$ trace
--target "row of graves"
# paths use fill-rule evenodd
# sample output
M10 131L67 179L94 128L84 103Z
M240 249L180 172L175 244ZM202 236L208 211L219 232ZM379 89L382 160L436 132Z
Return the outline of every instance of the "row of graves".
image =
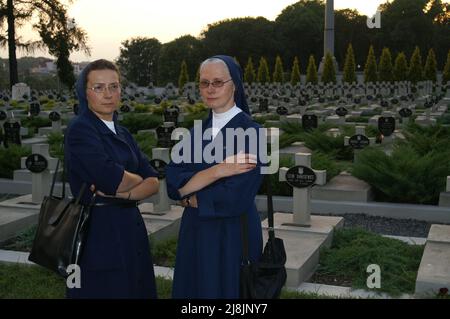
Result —
M306 122L314 125L316 117L319 123L329 123L339 125L345 125L347 119L369 116L369 125L378 125L380 117L394 117L397 123L407 123L410 117L414 115L416 123L423 125L431 125L436 124L438 118L446 113L450 102L450 82L446 85L433 84L430 80L413 85L407 82L341 85L329 84L309 85L273 84L264 85L258 84L247 85L247 91L250 108L255 116L270 114L276 114L280 115L280 120L297 123L305 122L301 117L306 116Z

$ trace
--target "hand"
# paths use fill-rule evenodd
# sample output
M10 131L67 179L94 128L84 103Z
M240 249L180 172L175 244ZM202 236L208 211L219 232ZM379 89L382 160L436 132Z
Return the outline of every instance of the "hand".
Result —
M250 171L256 167L257 159L256 155L245 153L238 153L238 154L228 157L221 163L216 165L218 174L220 178L241 174L246 173Z
M179 201L179 204L183 207L189 207L198 208L197 199L195 194L187 198L186 198L181 201Z
M107 195L102 192L98 190L96 192L96 189L95 185L92 184L90 187L90 190L93 192L95 192L95 194L99 196L112 198L116 196Z

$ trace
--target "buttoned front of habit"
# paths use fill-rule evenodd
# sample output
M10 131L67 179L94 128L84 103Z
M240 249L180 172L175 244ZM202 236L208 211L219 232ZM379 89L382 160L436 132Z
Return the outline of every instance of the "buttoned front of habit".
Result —
M249 257L251 261L256 261L260 258L262 250L262 238L261 221L254 202L256 194L262 182L261 167L260 163L250 172L221 179L196 192L198 208L188 207L184 210L179 233L172 296L176 298L239 298L239 285L240 267L242 259L242 249L240 215L244 214L248 215L249 246ZM184 186L195 174L218 163L193 163L193 157L190 163L178 163L170 162L166 168L166 177L169 197L175 200L181 199L178 190ZM224 141L223 145L227 145L225 132L226 128L260 129L258 125L245 113L241 112L229 121L221 130ZM211 117L203 122L202 136L206 129L211 128ZM243 151L249 153L249 141L246 141L244 150L233 149L233 154ZM202 152L210 144L217 141L203 141ZM194 156L194 144L199 142L192 139L191 144L192 148L190 154ZM191 129L191 137L195 136ZM223 147L224 152L228 151Z
M156 298L156 291L153 266L146 228L141 215L137 207L126 208L117 206L92 207L88 235L80 263L81 273L81 288L67 289L67 297L72 298ZM122 179L125 170L139 175L144 179L151 177L157 177L157 173L152 169L146 157L142 153L131 135L125 128L118 125L114 115L116 135L90 110L87 110L71 122L66 132L65 149L65 158L66 170L73 196L77 196L82 184L95 185L97 189L108 195L114 195ZM91 191L87 190L82 199L83 203L88 203L92 195ZM97 202L106 201L97 195Z

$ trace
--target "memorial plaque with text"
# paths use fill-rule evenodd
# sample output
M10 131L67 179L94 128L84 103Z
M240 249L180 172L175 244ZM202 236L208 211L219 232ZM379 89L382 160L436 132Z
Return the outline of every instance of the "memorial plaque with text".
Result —
M318 127L318 119L316 115L303 115L302 118L302 126L305 131L309 131Z
M295 188L305 188L314 185L316 179L316 175L312 169L305 166L294 166L289 169L286 173L286 180L289 185Z
M378 120L378 128L379 132L385 136L390 136L395 130L395 118L393 117L380 117Z
M368 146L369 146L370 142L368 138L364 135L360 134L355 134L357 135L353 135L349 140L349 145L354 149L362 149Z
M338 107L335 112L337 113L335 114L341 117L343 117L347 115L348 114L348 110L344 107L340 106L342 107Z
M410 117L412 114L412 110L408 108L403 108L399 111L399 115L404 118Z
M32 154L26 158L26 160L25 164L28 170L29 170L33 173L41 173L47 169L48 167L48 162L46 158L40 154Z

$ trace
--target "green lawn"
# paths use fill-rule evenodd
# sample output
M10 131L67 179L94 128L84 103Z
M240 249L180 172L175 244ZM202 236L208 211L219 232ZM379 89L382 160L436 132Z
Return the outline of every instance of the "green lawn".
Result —
M65 281L55 274L41 267L15 264L4 264L0 263L0 299L60 299L65 298ZM161 299L167 299L171 297L172 281L157 276L156 281L158 296ZM282 290L281 299L308 299L331 298L326 296L322 296L312 293L301 293Z

